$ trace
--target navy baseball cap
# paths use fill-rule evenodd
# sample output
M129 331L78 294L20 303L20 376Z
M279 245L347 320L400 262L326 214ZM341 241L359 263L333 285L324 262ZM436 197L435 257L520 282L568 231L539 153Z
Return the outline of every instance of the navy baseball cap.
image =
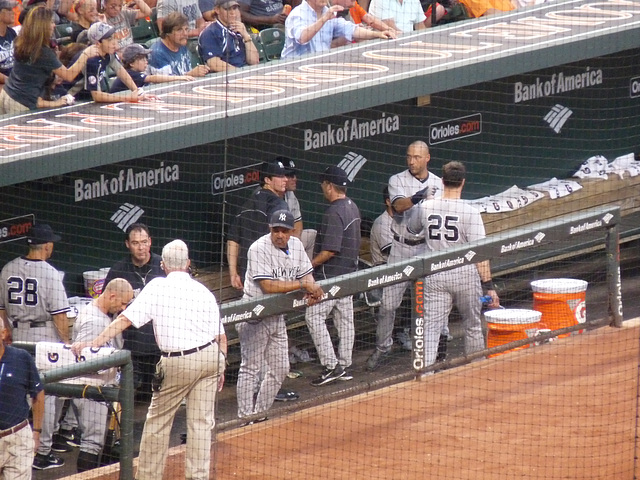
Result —
M274 159L274 161L278 161L282 163L284 166L286 171L285 175L289 176L294 175L297 173L297 168L295 163L291 158L283 156L279 156Z
M321 177L321 181L326 181L335 185L342 186L348 186L350 183L346 172L341 168L337 166L329 166L324 172Z
M38 245L45 244L51 242L56 242L61 240L61 237L53 232L52 228L46 224L37 224L32 226L32 227L27 238L27 243L30 245Z
M285 229L293 230L294 226L294 220L293 216L291 212L287 210L276 210L271 216L270 220L269 227L273 228L278 227L287 228Z
M283 162L277 158L268 162L264 162L262 168L262 173L263 177L271 177L275 176L278 177L282 177L286 175L287 171Z

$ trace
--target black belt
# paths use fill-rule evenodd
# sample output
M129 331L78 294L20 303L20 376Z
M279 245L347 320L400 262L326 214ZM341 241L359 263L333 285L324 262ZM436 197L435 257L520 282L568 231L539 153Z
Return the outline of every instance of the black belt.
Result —
M0 438L2 438L17 432L24 428L28 425L28 421L26 419L14 426L5 430L0 430Z
M46 326L46 321L31 321L25 322L15 321L16 320L12 321L13 328L18 328L19 324L29 324L29 328L35 328L42 327Z
M403 243L409 246L415 246L420 245L426 243L426 241L424 238L415 240L407 239L401 240L401 238L396 234L393 235L394 240L399 241L397 242Z
M162 357L173 357L184 356L192 354L197 352L217 342L216 340L212 340L205 344L198 347L192 348L187 350L170 352L162 352Z

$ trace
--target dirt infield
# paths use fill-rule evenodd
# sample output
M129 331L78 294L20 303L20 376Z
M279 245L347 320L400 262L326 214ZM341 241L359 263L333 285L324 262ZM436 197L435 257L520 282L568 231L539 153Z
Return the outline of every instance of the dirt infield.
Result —
M219 434L215 450L217 461L212 467L212 477L218 480L239 479L455 479L631 479L638 471L634 463L640 322L626 322L623 329L605 328L436 374L418 381L409 382L299 412L285 417ZM183 478L184 447L172 449L164 479ZM117 478L112 467L111 474L93 478ZM90 478L87 474L68 478Z

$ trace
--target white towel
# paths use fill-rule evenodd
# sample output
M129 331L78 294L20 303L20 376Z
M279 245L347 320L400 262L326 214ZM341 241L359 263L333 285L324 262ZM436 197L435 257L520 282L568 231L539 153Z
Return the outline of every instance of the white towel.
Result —
M569 195L583 188L578 182L571 180L560 180L554 177L549 180L538 184L531 185L527 188L535 190L547 192L551 199L561 198Z
M47 342L38 342L36 345L36 352L35 357L37 369L41 372L45 372L60 367L74 365L83 360L77 360L75 356L70 350L70 346L61 343ZM61 383L75 384L97 386L115 384L117 368L110 368L99 372L95 374L72 378L63 380ZM82 352L82 357L86 360L91 360L109 355L117 351L111 347L102 347L97 349L85 348Z

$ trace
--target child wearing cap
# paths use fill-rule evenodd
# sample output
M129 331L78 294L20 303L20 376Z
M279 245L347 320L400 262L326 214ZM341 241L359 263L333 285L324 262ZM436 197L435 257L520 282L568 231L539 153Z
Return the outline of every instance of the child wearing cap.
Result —
M179 76L175 75L147 75L146 73L149 62L148 57L151 51L138 44L132 44L124 48L122 55L124 67L139 89L151 83L161 83L179 81L191 81L195 79L188 75ZM109 93L116 93L127 90L129 88L119 78L114 81Z
M132 102L137 102L146 98L145 94L140 90L129 74L123 67L115 54L118 43L114 35L116 29L105 23L96 21L88 30L88 40L97 47L98 55L88 61L82 72L84 77L71 88L70 93L75 94L82 99L90 99L96 102L103 103L127 101ZM109 79L107 73L107 69L111 69L126 87L128 91L115 94L109 92Z

